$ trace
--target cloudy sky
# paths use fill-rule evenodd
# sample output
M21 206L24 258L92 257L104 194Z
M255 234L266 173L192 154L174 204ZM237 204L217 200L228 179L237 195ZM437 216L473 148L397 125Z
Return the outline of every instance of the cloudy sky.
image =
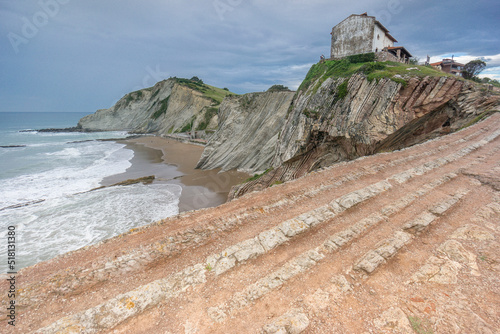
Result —
M93 112L98 109L110 107L125 94L131 91L151 86L156 82L171 76L186 77L198 76L207 83L239 93L262 91L277 83L296 89L312 64L317 62L321 54L329 55L331 28L351 14L367 12L381 21L398 41L423 62L428 54L433 61L452 55L463 63L480 57L489 65L483 74L500 80L500 2L496 0L366 0L348 1L326 0L116 0L0 0L0 112L54 111Z

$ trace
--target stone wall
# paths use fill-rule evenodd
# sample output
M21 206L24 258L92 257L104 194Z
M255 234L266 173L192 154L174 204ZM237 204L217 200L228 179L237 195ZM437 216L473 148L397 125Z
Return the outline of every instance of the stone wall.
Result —
M273 184L299 178L309 172L341 162L376 153L401 149L457 130L482 113L499 108L500 101L498 96L484 94L475 85L450 77L405 77L406 85L394 81L390 78L368 81L365 75L358 73L347 79L342 77L332 77L319 84L311 83L308 89L297 92L275 147L275 155L272 162L273 169L256 181L233 188L230 196L240 196L248 192L264 189ZM347 82L347 95L339 97L339 88Z
M390 61L397 62L402 62L402 61L392 54L386 51L379 51L381 52L376 52L376 60L380 62Z
M343 21L333 28L332 31L331 58L339 58L356 54L372 52L372 45L375 21L375 19L371 17L353 15Z

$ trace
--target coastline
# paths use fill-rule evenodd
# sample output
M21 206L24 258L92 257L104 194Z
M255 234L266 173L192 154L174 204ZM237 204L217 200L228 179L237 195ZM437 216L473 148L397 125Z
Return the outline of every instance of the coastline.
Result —
M247 179L249 175L243 172L231 171L219 173L220 169L210 170L194 169L205 147L199 145L180 142L174 139L155 136L142 136L134 138L115 141L124 144L127 148L134 151L134 156L131 161L131 166L123 173L110 176L102 180L101 185L108 186L129 179L135 179L146 176L155 175L154 183L175 184L182 187L182 192L179 201L179 213L188 211L217 206L226 202L231 187Z

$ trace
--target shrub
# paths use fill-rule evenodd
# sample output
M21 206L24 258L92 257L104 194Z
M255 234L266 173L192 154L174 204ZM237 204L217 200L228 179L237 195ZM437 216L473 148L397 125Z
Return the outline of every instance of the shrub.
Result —
M382 70L386 68L386 67L383 63L377 62L372 62L362 65L358 71L363 73L366 75L371 73L377 70Z
M336 101L344 99L347 96L348 92L348 80L345 80L342 84L338 86L337 92L337 96Z
M275 85L271 86L267 91L269 92L278 91L289 91L291 90L287 87L282 85Z
M211 120L218 112L218 108L216 107L210 107L205 110L204 116L204 120L199 124L197 129L200 130L205 130L208 126Z
M359 63L370 62L374 62L376 59L375 53L371 52L373 53L370 53L358 54L346 57L349 62L352 63Z
M317 90L326 79L333 76L340 77L344 77L352 75L358 69L360 65L351 63L348 59L343 59L339 60L326 61L313 65L306 76L306 77L300 86L299 91L308 89L312 82L319 78L318 82L314 89L313 94L316 93Z
M192 121L188 121L190 122L186 124L180 131L181 133L186 132L187 132L191 131L192 127Z
M309 118L318 119L319 117L319 111L315 110L312 110L305 108L302 113L307 117Z
M151 118L156 120L157 119L163 114L165 113L168 107L169 95L168 97L161 101L160 102L160 108L153 113L151 117Z
M203 80L202 80L196 76L194 76L189 80L191 81L202 84L204 83Z
M245 180L243 183L245 183L257 180L258 179L269 172L273 170L273 168L270 168L268 169L261 174L256 174L253 176Z

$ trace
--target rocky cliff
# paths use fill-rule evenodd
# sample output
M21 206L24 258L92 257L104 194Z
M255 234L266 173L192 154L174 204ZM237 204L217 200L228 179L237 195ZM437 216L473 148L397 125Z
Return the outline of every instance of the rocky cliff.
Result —
M211 138L198 164L198 168L209 169L221 168L225 170L237 169L249 172L261 172L270 167L275 153L275 149L279 134L285 122L287 113L295 92L285 91L280 92L252 93L240 96L228 97L221 104L218 117L218 130Z
M411 67L407 65L392 63L383 63L351 64L343 60L324 62L313 66L296 94L280 132L272 162L273 170L258 179L234 188L231 197L238 196L250 191L263 189L273 184L297 178L317 169L334 163L384 151L391 151L413 145L435 137L455 131L477 118L483 117L500 108L499 95L487 96L476 84L421 66Z
M130 93L126 95L110 108L100 110L81 119L78 124L78 128L85 130L124 130L139 133L147 133L164 134L194 130L214 129L217 125L217 109L224 96L232 94L229 91L206 85L199 81L174 78L159 82L155 86Z

